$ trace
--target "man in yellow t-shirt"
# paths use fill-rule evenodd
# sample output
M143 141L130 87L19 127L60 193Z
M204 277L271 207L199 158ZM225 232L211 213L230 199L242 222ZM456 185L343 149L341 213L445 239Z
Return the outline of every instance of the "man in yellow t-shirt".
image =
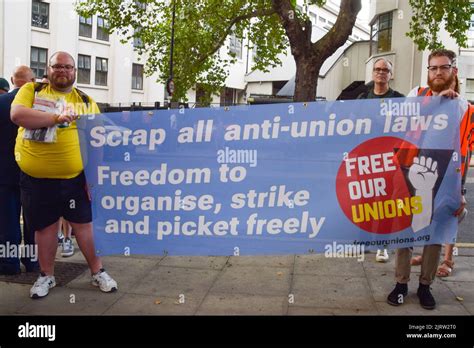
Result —
M66 52L57 52L50 57L48 72L50 84L36 92L34 83L28 83L21 88L12 103L11 120L19 126L14 155L21 170L20 188L22 204L30 222L30 227L35 231L41 274L30 291L30 298L40 298L46 296L51 288L56 285L54 275L54 262L57 246L57 233L61 215L70 222L79 246L87 261L92 273L92 284L99 287L103 292L112 292L117 290L117 284L104 270L100 259L95 253L92 225L91 204L87 189L80 149L78 131L76 123L79 114L99 114L99 109L94 101L73 87L76 75L74 58Z

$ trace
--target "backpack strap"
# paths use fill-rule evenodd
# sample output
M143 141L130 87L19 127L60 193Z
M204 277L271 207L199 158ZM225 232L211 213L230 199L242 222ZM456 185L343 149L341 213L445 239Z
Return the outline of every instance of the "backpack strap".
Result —
M34 90L36 94L38 92L45 88L48 84L48 83L39 82L35 82L34 85Z
M77 88L74 88L81 98L86 107L89 107L90 102L90 98L89 97L86 93L82 91ZM35 82L34 85L34 89L35 93L37 93L45 88L48 84L48 83L39 82Z
M86 105L86 107L89 107L90 101L89 96L85 93L79 89L77 88L75 88L76 92L78 93L82 100Z

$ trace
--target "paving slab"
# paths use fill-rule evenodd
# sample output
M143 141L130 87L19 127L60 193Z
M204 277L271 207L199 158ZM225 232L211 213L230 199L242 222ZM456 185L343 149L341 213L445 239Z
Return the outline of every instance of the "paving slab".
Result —
M290 287L291 269L287 268L282 268L262 266L230 266L225 268L223 272L212 287L211 292L228 293L236 293L253 295L272 296L288 296Z
M123 256L119 257L109 256L102 258L103 264L110 276L116 280L118 284L119 291L126 292L151 271L156 268L159 260L153 259L143 259L131 258ZM89 289L91 288L91 278L90 271L87 269L84 273L66 285L68 288Z
M29 291L32 285L24 284L11 283L5 282L0 282L0 315L14 314L28 304L30 300L29 295Z
M294 294L294 305L302 307L342 308L346 308L375 310L375 303L371 293L367 279L363 277L343 276L303 275L295 274L293 279L292 294Z
M410 294L407 302L400 306L392 306L385 302L377 302L376 305L378 310L381 315L401 315L424 316L434 315L438 316L443 315L469 315L469 312L460 304L446 304L439 302L437 306L434 310L427 310L423 308L419 305L418 299L415 294Z
M133 294L125 294L104 312L105 315L190 315L194 314L201 300L200 298L187 297L181 303L179 297L171 297Z
M285 309L289 298L281 296L267 296L243 294L215 293L209 293L201 305L196 313L198 315L281 315L285 314Z
M227 262L229 258L228 256L218 256L220 257L213 256L209 257L205 256L191 256L193 257L185 256L167 256L159 262L160 266L164 266L183 267L191 269L195 268L198 269L206 269L221 270Z
M362 262L358 262L356 258L327 258L323 255L319 254L320 255L296 255L295 261L294 274L317 275L332 275L362 277L364 276L364 271L362 266Z
M374 308L370 309L365 309L341 308L342 309L334 308L309 307L292 306L288 308L288 315L315 316L315 315L319 316L324 315L330 316L337 315L378 315L378 311Z
M128 292L136 294L151 295L158 297L164 296L174 298L183 295L186 297L190 296L202 299L209 290L218 275L220 271L208 269L201 269L164 266L160 266L152 270L130 288Z
M119 292L109 293L103 293L97 288L89 290L79 289L72 289L64 287L54 287L46 297L34 300L27 298L28 304L18 311L19 314L38 315L101 315L124 294ZM75 303L71 303L72 296L73 294Z
M457 301L472 315L474 315L474 282L446 282L446 286L458 297Z
M280 256L261 256L257 257L253 256L231 256L228 262L230 265L237 266L252 266L275 267L280 268L285 267L289 268L293 267L294 263L295 255L284 255Z

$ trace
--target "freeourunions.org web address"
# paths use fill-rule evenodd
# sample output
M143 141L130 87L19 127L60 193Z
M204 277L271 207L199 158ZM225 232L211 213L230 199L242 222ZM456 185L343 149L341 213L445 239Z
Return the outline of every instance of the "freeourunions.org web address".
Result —
M422 235L424 236L412 237L400 238L398 237L390 239L379 240L367 241L356 241L356 240L352 243L355 245L363 245L367 247L370 246L387 246L392 244L407 243L411 243L424 241L428 242L429 241L431 236L429 235Z

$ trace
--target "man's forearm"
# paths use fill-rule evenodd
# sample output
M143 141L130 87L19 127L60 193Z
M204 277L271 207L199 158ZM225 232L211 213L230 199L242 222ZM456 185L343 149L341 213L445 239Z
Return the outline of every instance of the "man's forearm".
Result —
M11 118L12 122L22 127L29 129L36 129L40 128L53 126L57 121L58 116L52 113L35 110L20 105L12 106L11 113Z

